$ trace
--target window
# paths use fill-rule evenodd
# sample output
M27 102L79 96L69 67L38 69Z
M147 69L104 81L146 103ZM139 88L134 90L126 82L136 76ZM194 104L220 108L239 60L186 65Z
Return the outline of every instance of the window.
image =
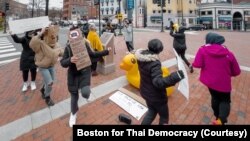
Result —
M156 13L156 10L153 10L153 13Z
M168 0L168 4L170 4L170 0Z
M209 15L212 15L212 11L207 11L208 16Z
M201 13L200 11L201 15L206 15L205 12L206 11L201 11Z
M222 12L221 9L220 11L219 9L218 14L220 14L221 16Z
M189 4L192 4L192 0L189 0Z
M169 15L171 12L171 10L168 10Z
M188 12L191 14L194 12L191 10Z

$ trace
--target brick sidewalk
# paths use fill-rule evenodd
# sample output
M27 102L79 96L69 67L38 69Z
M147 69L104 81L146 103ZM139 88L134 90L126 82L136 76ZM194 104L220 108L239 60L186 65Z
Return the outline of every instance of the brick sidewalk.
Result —
M38 72L37 83L38 89L33 92L29 91L23 94L21 92L22 78L19 69L19 61L14 62L0 67L0 100L1 107L0 112L0 125L2 126L46 107L44 100L42 100L39 91L42 82L40 74ZM169 98L170 120L171 124L210 124L214 118L210 104L210 96L207 89L198 80L199 70L195 70L194 74L189 74L190 94L190 99L187 100L176 90L173 95ZM118 121L118 113L127 113L107 98L113 93L100 98L91 103L85 105L80 108L77 121L78 124L123 124ZM250 75L249 71L242 71L241 75L233 79L232 103L232 107L229 119L229 124L250 124L250 108L246 105L249 103L250 93L249 85L250 83ZM31 140L48 141L58 141L62 140L69 141L72 137L72 129L68 127L69 113L47 124L33 130L15 139L26 141ZM163 41L165 47L163 52L160 56L162 61L169 59L174 58L172 50L172 38L166 33L148 32L135 32L135 48L145 48L149 40L153 38L157 38ZM231 40L225 40L230 49L234 51L241 65L250 65L248 54L250 50L247 43L248 42L249 33L230 33L224 32L222 33L226 38L229 38L230 34L235 34ZM95 87L108 81L112 80L125 74L126 73L119 69L119 64L127 50L124 42L123 37L115 37L116 51L115 59L116 67L116 72L108 75L101 75L92 78L92 87ZM57 81L53 88L52 97L55 101L57 103L70 97L67 89L66 80L66 69L64 69L58 64L56 67L56 71ZM195 55L198 47L204 43L204 37L207 32L205 31L195 35L187 34L188 54ZM124 87L138 94L138 90L129 85ZM133 124L139 124L140 122L133 118ZM170 68L170 71L174 71L176 66ZM157 120L153 123L157 125Z

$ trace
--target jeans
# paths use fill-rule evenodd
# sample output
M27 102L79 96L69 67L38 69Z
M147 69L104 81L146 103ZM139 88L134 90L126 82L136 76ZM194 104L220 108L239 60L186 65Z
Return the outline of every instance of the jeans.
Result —
M44 90L45 97L49 97L52 90L52 86L55 79L55 69L54 67L50 67L48 68L39 68L40 71L43 78L44 83L44 87L45 91Z

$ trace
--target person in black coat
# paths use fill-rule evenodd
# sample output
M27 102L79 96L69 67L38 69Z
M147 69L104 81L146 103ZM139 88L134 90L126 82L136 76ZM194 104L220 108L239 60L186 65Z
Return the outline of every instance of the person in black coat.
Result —
M140 76L140 92L141 96L145 99L148 109L148 110L141 124L144 125L150 125L153 121L158 113L160 117L159 125L160 123L160 125L167 124L168 124L169 120L168 102L168 98L166 95L166 88L172 86L173 86L178 82L184 78L184 74L181 70L171 73L169 76L163 77L163 73L161 67L162 67L159 58L158 54L163 50L163 46L161 41L157 39L152 39L154 40L149 41L147 50L140 49L135 52L135 55L137 59Z
M174 38L173 45L174 48L178 55L179 55L189 68L190 69L190 73L193 73L193 67L188 61L185 56L185 52L187 48L186 45L185 33L184 33L186 29L185 27L181 26L181 28L180 26L178 30L175 34L173 30L170 31L170 35Z
M69 122L69 126L72 127L76 122L76 114L79 108L78 107L78 102L79 96L78 89L80 89L81 93L84 98L89 99L91 91L90 89L91 79L91 66L89 66L85 68L78 71L75 64L78 60L79 59L75 56L73 56L72 51L69 44L67 44L67 46L65 49L64 54L60 62L62 67L67 68L68 68L68 89L71 95L71 114ZM90 59L93 58L95 58L105 56L109 54L109 50L104 50L99 52L97 51L93 51L90 45L85 38L85 43Z
M25 33L25 36L21 37L19 37L15 34L11 35L15 43L21 43L23 48L21 55L20 62L20 69L22 72L23 79L24 83L22 88L22 92L28 91L27 90L29 85L28 80L28 76L29 70L31 73L31 80L30 87L31 85L31 90L35 90L36 89L36 85L35 83L37 71L36 72L37 67L35 64L34 58L35 54L31 48L29 47L29 43L34 33L34 31L29 31Z

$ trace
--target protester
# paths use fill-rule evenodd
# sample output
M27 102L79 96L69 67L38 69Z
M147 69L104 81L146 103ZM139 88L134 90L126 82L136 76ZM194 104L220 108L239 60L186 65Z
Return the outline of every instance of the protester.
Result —
M188 61L185 56L186 48L187 50L186 43L185 33L184 33L186 28L181 26L181 28L180 26L177 32L175 32L172 30L170 31L170 35L174 38L173 45L174 48L177 53L182 59L189 68L191 74L192 72L193 74L193 67Z
M35 33L35 31L27 31L23 37L19 37L15 34L11 35L15 43L21 43L23 48L21 55L20 62L20 69L22 72L23 82L22 92L28 91L27 90L30 83L31 89L31 90L35 90L36 89L36 85L35 83L37 71L36 72L37 67L35 64L34 60L35 54L31 48L29 46L30 41L32 37ZM31 81L29 84L28 80L29 72L31 73Z
M96 27L95 24L91 24L89 27L89 31L90 30L87 38L90 42L90 44L94 51L103 51L104 49L101 41L99 36L96 31ZM98 61L100 61L102 60L102 57L93 57L95 58L91 58L92 63L91 67L92 71L92 76L96 76L99 74L96 72L97 66Z
M113 33L115 37L116 35L115 30L113 26L112 26L110 22L107 22L106 26L103 28L102 33L105 32Z
M40 90L42 94L42 98L45 99L46 104L49 106L53 106L55 104L54 103L51 98L52 86L54 82L55 78L55 69L54 65L55 65L57 61L59 56L62 55L63 51L61 47L60 49L58 42L57 44L58 38L58 34L59 28L58 26L50 25L49 27L45 28L42 29L41 33L40 33L36 36L33 37L30 42L30 46L35 53L35 63L38 67L40 72L41 72L43 78L44 84L41 90Z
M126 45L129 52L133 51L134 49L133 44L133 40L132 29L133 31L132 27L133 29L132 25L132 21L130 20L125 20L124 23L124 29L125 33L124 33Z
M80 89L83 98L89 99L91 91L90 89L91 79L91 67L89 66L78 71L75 64L79 61L77 56L74 56L71 49L70 44L68 43L66 48L65 49L63 57L60 62L61 62L62 67L67 68L68 68L68 89L71 95L71 113L69 121L69 126L72 127L76 122L78 108L78 104L79 95L78 90ZM97 51L93 51L89 42L85 37L84 39L84 43L87 49L90 58L101 57L109 54L109 50ZM77 28L72 28L69 30L73 30Z
M169 122L168 97L166 95L166 88L172 86L173 86L178 82L184 78L184 74L181 70L171 73L169 76L163 77L163 73L161 69L161 63L159 59L159 53L163 51L163 46L161 41L157 39L153 39L148 42L148 49L144 50L140 49L135 52L136 59L137 57L139 71L140 75L140 93L145 100L148 108L148 110L141 124L144 125L150 125L153 121L158 113L160 117L159 125L160 124L161 125L170 123Z
M230 112L231 94L232 87L231 84L231 77L239 75L241 71L238 63L234 55L229 50L226 46L222 45L225 41L224 37L218 34L214 33L208 33L206 36L206 44L200 47L195 57L193 64L194 68L201 68L200 76L200 80L203 84L207 86L209 91L211 95L211 106L213 110L216 120L212 123L218 125L222 125L226 123Z

